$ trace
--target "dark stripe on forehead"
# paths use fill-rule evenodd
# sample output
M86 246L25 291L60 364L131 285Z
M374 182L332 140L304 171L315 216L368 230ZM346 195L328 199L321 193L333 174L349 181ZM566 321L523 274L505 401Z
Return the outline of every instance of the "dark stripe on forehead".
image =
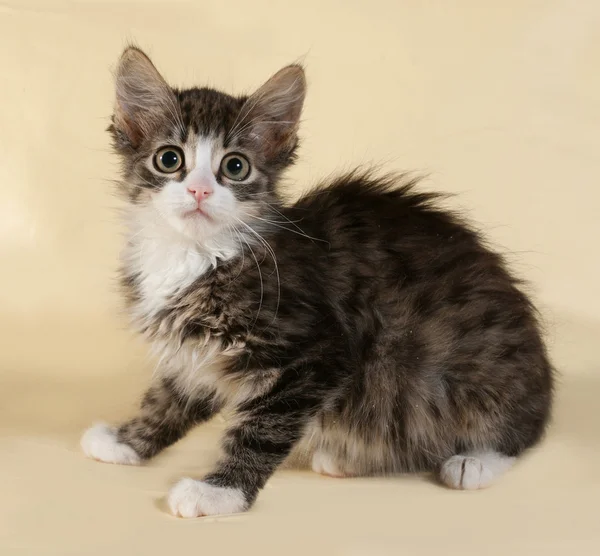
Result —
M183 119L185 126L199 136L214 136L225 134L233 124L245 99L235 98L229 95L207 88L195 88L178 92L177 94Z

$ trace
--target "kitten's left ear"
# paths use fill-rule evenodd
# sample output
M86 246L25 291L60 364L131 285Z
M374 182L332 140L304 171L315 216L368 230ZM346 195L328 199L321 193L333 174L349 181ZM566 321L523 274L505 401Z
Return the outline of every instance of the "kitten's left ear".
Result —
M306 81L303 68L298 65L291 65L282 69L274 75L251 96L247 100L238 119L242 126L249 125L246 134L267 159L273 159L286 160L292 154L297 143L297 133L306 91ZM235 135L237 129L233 128L231 135Z

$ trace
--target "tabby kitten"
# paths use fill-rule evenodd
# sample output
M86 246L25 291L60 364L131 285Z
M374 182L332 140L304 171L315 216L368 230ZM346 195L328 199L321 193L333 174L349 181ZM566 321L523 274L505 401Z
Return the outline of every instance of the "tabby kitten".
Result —
M222 460L203 480L181 479L167 497L172 514L188 517L247 511L273 472L288 459L307 460L316 472L338 477L434 470L443 484L456 489L484 488L512 465L516 457L539 440L550 415L552 374L533 306L499 256L487 249L480 236L460 219L435 205L436 195L416 192L413 183L402 177L379 178L356 172L322 185L289 207L276 193L281 174L294 162L298 143L297 130L305 93L303 68L293 64L279 71L251 96L234 97L208 88L174 89L167 84L144 53L133 46L123 52L116 75L116 101L110 132L122 165L122 192L127 200L127 241L122 255L121 280L130 316L136 329L149 340L160 359L156 378L143 398L139 415L115 428L101 423L85 432L81 445L88 456L109 463L138 464L152 457L225 408L235 415L224 437Z

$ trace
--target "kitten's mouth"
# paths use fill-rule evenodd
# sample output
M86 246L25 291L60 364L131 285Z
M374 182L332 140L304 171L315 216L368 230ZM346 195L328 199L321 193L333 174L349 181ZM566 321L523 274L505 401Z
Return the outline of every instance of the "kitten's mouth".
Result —
M186 211L183 216L186 218L205 218L209 220L210 221L214 220L213 219L209 214L199 207L189 211Z

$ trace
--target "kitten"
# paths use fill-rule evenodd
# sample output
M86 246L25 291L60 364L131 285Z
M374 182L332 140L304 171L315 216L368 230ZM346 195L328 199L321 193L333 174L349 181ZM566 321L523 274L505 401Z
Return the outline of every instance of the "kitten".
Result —
M171 512L186 517L247 511L273 472L287 460L305 458L318 473L339 477L433 470L449 488L472 489L486 487L541 437L549 417L552 394L552 373L533 306L499 256L487 249L481 237L456 216L436 207L436 195L416 192L412 182L402 177L379 178L356 172L324 184L289 207L281 201L276 188L283 172L294 162L298 145L297 130L305 93L303 68L293 64L278 72L250 97L234 97L208 88L172 89L141 50L130 46L123 54L116 74L116 102L110 133L122 163L122 192L127 200L128 237L122 256L121 281L133 326L150 341L160 360L157 377L144 396L139 415L115 428L101 423L86 431L81 443L87 456L110 463L137 464L154 456L224 408L235 414L224 437L222 460L203 480L182 479L168 494Z

